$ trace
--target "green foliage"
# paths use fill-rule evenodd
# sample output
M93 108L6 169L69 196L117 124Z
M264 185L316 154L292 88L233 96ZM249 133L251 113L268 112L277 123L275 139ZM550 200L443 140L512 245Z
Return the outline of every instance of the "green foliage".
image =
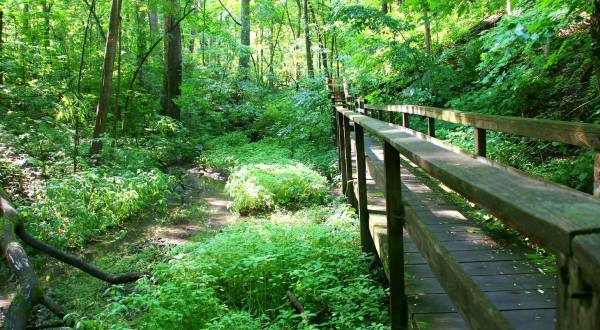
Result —
M367 273L368 259L360 251L355 222L346 211L331 213L325 223L318 224L312 219L258 221L254 223L241 223L228 229L207 242L186 245L173 252L173 258L167 263L158 265L151 278L140 280L132 293L116 293L111 304L94 320L83 320L80 325L85 328L100 328L123 329L137 328L168 329L255 329L264 328L279 329L302 328L384 329L388 321L385 292ZM302 315L296 315L285 297L288 289L302 302L306 310Z
M290 209L296 209L307 206L322 204L328 195L328 187L326 179L313 170L301 164L287 165L270 165L261 164L242 166L230 175L225 191L233 198L232 208L243 214L271 210L278 206Z
M86 242L104 233L109 229L122 225L134 215L138 215L143 210L163 211L166 207L166 198L170 195L172 179L168 176L156 170L131 172L127 171L114 172L99 169L88 171L58 179L49 179L43 195L38 197L31 205L23 206L20 211L25 216L28 227L32 229L37 237L58 246L81 247Z

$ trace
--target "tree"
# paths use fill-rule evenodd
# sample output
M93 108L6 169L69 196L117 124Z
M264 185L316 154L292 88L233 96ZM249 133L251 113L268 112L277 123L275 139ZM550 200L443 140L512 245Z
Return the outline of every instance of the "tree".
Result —
M2 57L3 37L3 30L4 18L4 14L2 8L0 8L0 58ZM3 85L4 81L4 74L1 68L0 71L0 85Z
M96 114L96 119L92 139L93 137L90 153L91 157L98 155L102 148L101 136L105 131L107 118L110 107L110 98L115 57L116 50L119 38L120 28L120 20L121 0L112 0L108 36L106 43L101 88Z
M169 0L169 9L164 18L164 28L165 32L164 43L164 63L163 90L161 102L162 106L162 113L175 119L180 121L180 109L174 101L181 93L180 89L182 80L182 48L181 29L176 14L179 8L179 4L178 0Z
M429 14L429 5L426 1L423 5L423 16L425 32L425 39L426 49L429 56L433 55L432 54L431 30Z
M240 55L239 64L239 69L240 73L243 78L247 78L248 74L250 58L250 28L251 30L250 21L250 0L242 0L241 3L241 25L242 23L240 42L242 46L242 50Z
M314 78L314 70L312 58L311 43L309 23L309 19L308 0L304 0L304 20L305 36L306 58L307 72L309 78Z

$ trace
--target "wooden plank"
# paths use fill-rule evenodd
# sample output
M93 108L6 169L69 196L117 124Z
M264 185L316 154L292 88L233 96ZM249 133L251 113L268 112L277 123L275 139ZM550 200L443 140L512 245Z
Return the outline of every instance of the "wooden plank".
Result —
M456 305L465 320L472 329L510 329L508 322L491 302L480 290L477 285L464 270L440 241L436 240L435 235L429 231L423 223L419 221L419 217L407 205L406 210L406 227L412 239L422 252L432 271L438 279L444 279L442 285L445 291Z
M556 325L555 318L556 313L555 309L550 308L544 309L539 309L520 310L504 311L503 313L507 318L514 329L539 330L544 330L555 329Z
M512 261L493 261L469 262L461 263L461 265L466 272L471 275L485 275L518 274L537 273L539 272L524 260ZM406 271L409 273L421 273L423 265L417 265L406 266Z
M343 130L344 132L343 125L343 117L341 113L337 112L336 119L337 134L338 148L339 166L342 177L342 192L345 196L346 192L346 186L343 182L347 182L346 171L345 154L344 137Z
M344 149L344 153L345 173L346 171L345 180L341 183L345 187L347 187L348 182L352 181L352 162L351 141L351 137L350 118L343 116L343 136L344 144L343 142ZM346 188L345 191L346 196L351 196L347 188ZM351 200L348 201L352 204L354 202Z
M574 260L587 276L586 277L587 282L595 288L600 293L600 276L597 275L600 270L600 233L595 234L583 235L576 236L573 241L573 256Z
M428 117L427 119L428 125L428 135L435 138L436 136L435 123L435 119L433 118Z
M366 168L364 148L364 129L359 125L355 123L355 141L356 163L358 198L358 209L360 225L360 234L362 251L368 253L373 253L375 252L369 229L369 219L367 195L366 174Z
M482 157L486 157L487 151L487 141L486 130L484 129L475 127L474 129L475 137L475 141L476 153L477 155Z
M402 126L407 127L405 128L410 128L410 115L407 113L402 113Z
M404 269L403 233L404 217L404 210L401 193L400 161L398 151L392 146L386 143L384 146L384 164L386 180L385 188L386 194L386 205L388 244L389 276L390 306L391 321L392 329L408 329L408 308L405 294Z
M600 198L600 151L596 150L595 149L594 156L594 188L593 195Z
M346 116L359 123L366 130L394 146L399 152L425 171L468 199L480 205L548 248L554 252L571 253L570 241L573 234L588 232L600 232L600 222L597 217L600 212L600 201L591 196L566 187L551 183L522 174L517 171L507 170L506 166L497 166L492 162L469 157L463 154L458 154L433 143L420 139L401 127L392 127L388 124L369 117L350 112L344 112Z
M447 330L468 329L468 327L462 319L458 313L443 313L445 314L436 313L432 314L428 313L421 313L413 315L415 325L415 329L430 330L440 329L441 330Z
M574 122L503 116L481 114L448 109L444 109L411 105L366 105L367 108L374 110L399 112L424 116L433 118L457 124L476 127L489 130L503 132L549 141L555 141L573 145L589 147L600 150L600 125Z

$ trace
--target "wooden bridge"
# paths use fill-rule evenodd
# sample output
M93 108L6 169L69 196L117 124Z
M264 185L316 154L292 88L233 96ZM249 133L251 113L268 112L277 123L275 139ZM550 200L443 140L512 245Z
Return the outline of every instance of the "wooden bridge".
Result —
M486 159L486 129L592 148L595 152L594 178L596 195L600 195L600 125L485 115L458 111L407 105L368 105L363 102L351 102L347 96L343 101L336 98L334 108L343 192L359 212L362 249L376 253L383 264L389 282L392 328L447 329L600 329L600 276L596 272L600 272L600 200L590 195L533 177L517 170ZM526 258L526 247L497 240L477 221L468 216L468 210L450 195L459 193L473 207L482 208L557 256L556 273L546 273ZM435 120L473 126L477 155L466 153L435 138ZM409 129L409 118L415 115L428 118L428 135Z

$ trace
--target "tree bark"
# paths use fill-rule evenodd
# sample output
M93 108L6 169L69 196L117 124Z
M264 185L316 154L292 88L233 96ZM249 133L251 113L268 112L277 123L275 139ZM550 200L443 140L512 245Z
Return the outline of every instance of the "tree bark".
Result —
M101 135L105 132L107 117L110 107L110 99L116 48L118 42L120 30L120 18L121 0L112 0L108 37L106 43L102 81L99 100L96 115L96 119L92 137L93 139L90 151L90 156L95 157L100 153L102 146Z
M142 277L142 273L129 273L117 276L106 273L76 257L58 250L36 239L27 233L21 218L8 200L8 197L0 187L0 251L6 265L16 277L19 286L19 290L13 299L6 313L4 328L8 330L23 330L27 328L27 323L35 306L41 303L60 318L64 317L65 313L62 307L45 295L40 285L36 274L21 243L17 240L17 236L26 244L52 257L79 269L97 278L112 284L119 284L132 282Z
M3 52L3 42L4 44L3 38L4 18L3 10L0 7L0 58L2 58ZM3 85L4 83L4 72L0 70L0 85Z
M593 9L591 17L590 33L592 40L592 60L594 67L594 71L596 76L598 89L600 90L600 0L593 0Z
M309 78L314 78L314 70L312 58L312 53L311 48L312 48L310 35L309 18L308 4L308 0L304 0L304 19L305 37L306 57L307 73Z
M180 120L180 110L174 101L181 93L180 88L182 80L182 49L181 30L178 19L175 15L179 8L179 4L178 0L170 0L170 4L171 8L164 18L164 29L165 33L164 42L164 67L162 103L162 113L177 120Z
M248 76L249 65L250 59L250 0L241 0L241 23L242 25L240 42L242 46L242 51L240 55L239 64L239 68L241 76L246 79Z
M512 2L511 0L507 0L506 3L506 10L508 16L509 14L509 17L512 13Z
M387 14L389 10L388 5L388 0L381 0L381 12L385 14Z
M328 66L327 53L327 49L325 44L326 42L319 26L317 18L315 14L314 8L310 5L310 10L317 35L317 39L319 48L319 52L321 56L321 62L323 73L327 80L328 86L330 83L330 72Z
M424 4L423 9L423 15L425 31L425 39L426 49L429 56L431 57L432 53L431 29L430 23L429 12L429 6L428 4Z
M144 28L146 24L146 20L145 15L142 14L138 5L136 5L135 9L136 21L137 43L136 55L137 65L141 67L138 73L138 77L137 78L141 86L145 86L145 73L144 66L142 62L147 45L147 40Z

